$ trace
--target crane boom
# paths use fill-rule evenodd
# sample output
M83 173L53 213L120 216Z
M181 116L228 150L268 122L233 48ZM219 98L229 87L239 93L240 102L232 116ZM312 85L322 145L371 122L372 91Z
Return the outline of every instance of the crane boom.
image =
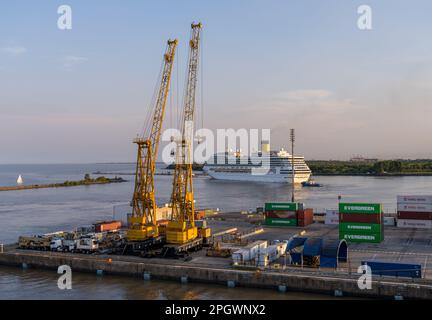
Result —
M159 232L156 217L156 210L157 208L155 199L154 178L156 160L161 132L170 85L172 71L176 49L178 42L175 38L175 40L168 40L167 47L164 55L162 75L153 113L151 119L151 127L148 137L135 139L134 142L138 147L135 182L132 204L133 209L131 214L128 218L128 224L127 239L130 241L140 241L159 236Z
M189 56L188 73L181 126L181 131L182 135L180 141L177 141L176 163L173 180L173 188L171 197L172 211L172 219L168 224L166 232L168 243L179 244L185 243L196 238L198 234L194 219L194 200L192 176L192 155L191 157L192 133L190 130L194 120L196 88L197 84L200 47L200 40L202 25L201 23L192 23L191 28L191 38L189 44Z

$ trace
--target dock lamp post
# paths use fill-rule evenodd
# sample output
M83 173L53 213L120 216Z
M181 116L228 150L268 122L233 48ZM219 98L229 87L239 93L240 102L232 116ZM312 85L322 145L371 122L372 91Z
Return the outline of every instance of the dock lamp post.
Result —
M295 178L294 159L294 149L295 135L295 131L294 129L290 129L290 134L291 148L291 152L292 160L291 158L292 164L291 162L292 170L292 203L296 202L295 201L295 185L294 187L295 182Z

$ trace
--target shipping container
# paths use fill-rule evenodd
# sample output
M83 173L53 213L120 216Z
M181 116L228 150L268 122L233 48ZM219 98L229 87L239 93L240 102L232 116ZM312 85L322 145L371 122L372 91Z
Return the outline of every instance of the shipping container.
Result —
M353 213L347 214L341 213L339 222L342 223L366 223L377 224L381 224L382 222L383 215L381 214L363 214Z
M297 225L300 226L307 226L313 224L314 220L314 216L313 209L307 208L309 209L299 210L297 212Z
M298 203L265 203L265 211L297 211L298 209Z
M397 196L397 202L400 203L409 203L428 204L432 204L432 195L401 195Z
M352 222L348 223L340 223L339 225L339 229L341 233L350 233L354 232L355 233L368 234L372 233L373 234L381 233L382 225L380 224L359 223L355 223Z
M382 213L382 204L370 203L340 203L339 206L339 212L348 214L353 213L374 214L378 214Z
M244 263L248 261L250 261L249 251L247 250L241 249L232 253L232 257L233 263L235 263L239 264Z
M366 265L370 267L373 275L388 276L402 277L417 278L421 278L422 276L421 265L417 264L393 263L388 262L370 261L362 261L361 264Z
M265 220L265 224L271 226L287 226L291 227L293 226L297 226L297 219L276 219L270 218Z
M352 232L348 233L341 233L340 232L339 237L342 241L342 238L348 242L352 242L371 243L378 243L382 242L383 238L382 234L381 233L375 234L367 234L355 233Z
M432 211L432 204L412 204L402 203L398 203L397 206L397 211L400 212L427 212L431 213Z
M408 212L402 211L397 214L398 219L403 219L422 220L432 220L432 213L428 212Z
M412 228L431 229L432 227L432 220L416 220L402 219L398 219L397 222L397 227L404 228Z
M263 215L267 218L286 219L296 219L297 217L297 212L295 211L266 211Z
M339 224L339 210L335 209L328 209L326 210L325 219L325 224L330 225L335 225Z
M103 232L116 230L121 229L122 224L121 221L109 221L107 222L100 222L95 224L95 232Z

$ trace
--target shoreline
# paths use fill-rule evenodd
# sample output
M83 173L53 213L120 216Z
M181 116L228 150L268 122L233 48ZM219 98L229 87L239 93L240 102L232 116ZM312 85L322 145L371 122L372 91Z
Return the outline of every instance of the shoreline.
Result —
M86 180L76 181L66 181L62 183L44 184L13 186L4 186L0 187L0 192L25 190L38 189L54 188L71 187L82 186L97 185L127 182L122 178L109 178L101 177L104 178L99 180L97 179Z
M354 173L313 173L314 178L315 177L322 176L353 176L374 177L401 177L410 176L419 177L428 176L432 176L432 173L401 173L381 174L374 174Z

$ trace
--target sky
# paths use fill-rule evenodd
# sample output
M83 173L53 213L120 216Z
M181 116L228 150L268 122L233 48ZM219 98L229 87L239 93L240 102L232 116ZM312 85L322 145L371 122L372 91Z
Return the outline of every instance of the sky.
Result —
M2 0L0 7L0 163L52 163L127 162L135 160L136 150L132 140L142 129L156 85L167 40L173 37L179 40L164 128L172 127L176 122L176 113L182 100L191 21L201 21L203 25L201 70L199 80L198 119L206 129L243 128L271 129L272 149L289 146L289 128L296 129L296 152L310 159L348 159L357 155L380 159L403 158L432 158L432 2L427 0L400 1L396 0L291 0L222 0L214 1L188 0L144 1L77 0L45 1ZM57 8L64 3L72 7L72 30L59 30ZM372 30L360 30L357 25L359 5L368 4L372 10Z

